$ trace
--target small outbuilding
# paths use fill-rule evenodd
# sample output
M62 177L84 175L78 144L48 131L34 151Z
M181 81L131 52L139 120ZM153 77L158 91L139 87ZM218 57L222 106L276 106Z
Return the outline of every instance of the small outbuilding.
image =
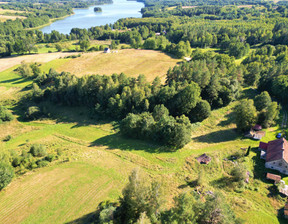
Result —
M261 140L266 134L266 132L264 131L256 131L252 138L255 140Z
M261 140L266 134L266 132L264 131L255 131L253 126L253 129L252 129L244 134L244 137L249 138L251 138L255 140Z
M267 173L266 178L266 179L274 181L274 183L279 183L281 179L281 176L269 173Z
M105 48L104 51L104 53L111 53L111 52L110 48Z
M203 154L197 158L196 158L199 163L202 164L209 164L211 161L211 157L210 157L204 153L205 154Z

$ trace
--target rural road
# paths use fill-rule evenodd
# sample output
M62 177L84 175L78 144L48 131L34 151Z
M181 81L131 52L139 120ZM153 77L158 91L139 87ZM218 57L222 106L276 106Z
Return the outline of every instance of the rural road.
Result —
M1 72L14 66L21 63L22 61L29 62L34 62L45 63L56 59L62 57L69 56L67 55L79 54L79 52L71 52L67 53L57 52L55 53L51 53L35 54L29 55L13 56L2 58L0 58L0 72Z

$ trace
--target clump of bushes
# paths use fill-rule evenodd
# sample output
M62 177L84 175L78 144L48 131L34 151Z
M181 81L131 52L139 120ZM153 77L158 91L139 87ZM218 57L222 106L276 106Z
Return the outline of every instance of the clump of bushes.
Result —
M1 162L0 163L0 190L1 190L7 186L12 180L12 179L14 176L14 171L10 164L5 163Z
M231 172L232 180L233 182L237 183L237 185L239 188L244 187L245 183L245 181L248 177L247 175L247 171L246 167L242 164L236 164L234 168L233 168Z
M46 149L46 147L44 145L40 144L33 144L31 147L29 152L35 157L42 157L46 155L47 154Z
M32 144L30 148L29 152L23 150L21 155L19 155L14 151L11 152L12 161L11 164L14 168L20 167L20 172L21 170L38 168L47 166L49 163L57 159L58 159L58 155L51 154L47 154L46 148L44 145L40 144ZM39 157L43 157L41 158L39 160Z
M50 155L47 155L44 159L49 162L51 162L55 160L55 156L52 154L48 154Z
M36 162L37 166L38 168L39 166L39 168L48 166L49 162L45 160L39 160Z
M28 108L26 114L26 118L30 120L33 120L41 118L43 116L43 112L41 111L39 107L35 106L32 106Z
M26 78L26 77L30 77L33 78L39 76L41 74L40 65L41 64L35 63L29 63L31 64L23 62L22 62L20 66L15 70L17 72L22 76Z
M7 121L11 121L15 118L14 117L10 111L5 107L4 106L0 106L0 123L3 122Z
M82 56L80 55L82 54L78 54L76 55L72 55L64 57L64 59L70 59L68 58L74 59Z
M182 147L191 141L191 135L192 127L190 122L188 118L184 115L174 118L173 116L169 116L169 112L167 108L163 105L157 105L154 109L153 113L146 112L139 114L128 114L126 118L122 120L120 127L120 131L123 135L134 138L151 140L157 142L163 143L163 144L177 148L181 148Z

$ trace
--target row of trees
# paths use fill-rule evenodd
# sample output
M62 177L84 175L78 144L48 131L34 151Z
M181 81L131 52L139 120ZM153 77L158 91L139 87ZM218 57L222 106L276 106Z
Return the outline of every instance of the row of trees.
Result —
M62 103L68 105L81 105L93 108L96 113L105 117L111 117L117 119L121 119L125 117L130 113L152 112L155 106L162 104L166 106L173 117L186 115L192 122L201 121L209 116L210 112L210 106L207 101L201 99L200 95L201 91L199 85L194 82L187 82L183 83L171 82L169 85L163 86L159 78L155 78L152 83L148 83L144 75L139 75L138 79L132 78L127 78L124 74L108 76L102 76L98 75L86 76L79 78L64 72L60 74L51 69L48 74L38 74L38 70L34 72L30 69L34 76L33 97L44 100L50 100L58 103Z

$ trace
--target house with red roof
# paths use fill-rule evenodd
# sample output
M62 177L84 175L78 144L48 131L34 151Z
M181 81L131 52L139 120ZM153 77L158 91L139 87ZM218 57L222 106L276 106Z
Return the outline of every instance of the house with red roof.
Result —
M288 144L285 138L282 138L269 142L265 144L260 142L259 147L261 150L261 156L263 151L266 155L262 157L266 159L265 167L268 168L276 170L284 174L288 174Z

